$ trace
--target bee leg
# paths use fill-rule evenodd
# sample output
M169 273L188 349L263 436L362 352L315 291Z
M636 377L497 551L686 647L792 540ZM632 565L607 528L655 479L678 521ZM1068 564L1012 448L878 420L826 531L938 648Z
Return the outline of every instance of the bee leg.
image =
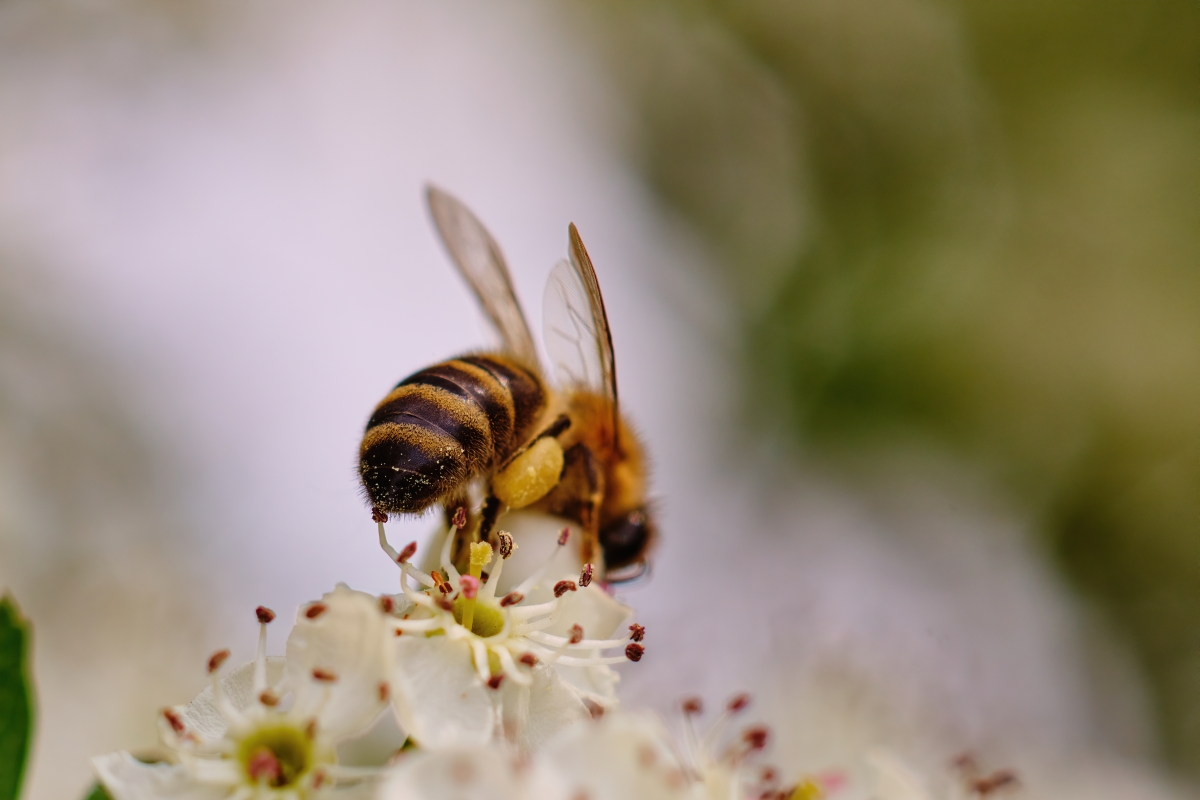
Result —
M576 465L584 481L585 492L579 500L580 504L579 514L581 526L583 530L582 557L585 563L594 564L601 553L599 542L599 513L604 494L604 477L598 461L592 451L584 443L577 443L565 452L563 474Z
M566 414L560 414L553 422L513 453L500 464L496 471L497 473L502 472L518 458L539 441L548 437L557 437L567 430L571 424L570 417Z
M480 524L478 534L479 541L491 541L491 535L497 519L502 508L502 503L495 495L490 493L485 500L480 513Z

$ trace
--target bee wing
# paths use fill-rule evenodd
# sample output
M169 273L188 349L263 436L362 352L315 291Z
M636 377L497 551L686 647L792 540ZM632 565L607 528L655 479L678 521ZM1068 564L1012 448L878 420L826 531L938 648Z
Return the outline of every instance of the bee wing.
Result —
M504 350L534 368L538 365L537 351L527 322L514 292L510 276L499 247L478 218L456 198L433 185L429 185L426 192L428 205L436 228L452 260L473 291L483 310L500 336Z
M543 309L543 334L547 350L560 385L583 388L611 399L613 411L613 432L617 431L618 401L615 361L610 330L600 289L591 260L574 225L569 226L569 261L560 262L551 272L546 286Z

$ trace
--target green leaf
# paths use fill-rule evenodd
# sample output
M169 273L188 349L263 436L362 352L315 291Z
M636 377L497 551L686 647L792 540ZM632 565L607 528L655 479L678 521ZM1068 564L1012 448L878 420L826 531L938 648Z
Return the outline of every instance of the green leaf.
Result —
M103 786L98 782L93 785L93 786L85 800L111 800L111 796L107 792Z
M33 718L31 687L27 672L27 661L29 638L29 625L20 613L11 597L6 596L0 602L0 800L16 800L20 790L28 751Z

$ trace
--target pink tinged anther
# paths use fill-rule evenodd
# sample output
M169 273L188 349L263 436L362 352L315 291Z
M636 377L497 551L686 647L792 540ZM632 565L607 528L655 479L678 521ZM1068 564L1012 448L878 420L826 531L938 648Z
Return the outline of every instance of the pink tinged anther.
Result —
M467 515L466 508L460 505L454 512L451 521L452 525L459 530L461 530L465 528L467 521Z
M210 674L217 671L230 656L230 650L224 649L213 654L209 659L207 665L207 670Z
M524 600L524 595L519 592L514 591L507 594L501 599L500 604L501 607L507 607L513 605L518 604Z
M395 603L393 597L386 595L382 595L379 600L379 603L381 611L386 614L392 614L395 608Z
M769 732L765 726L755 726L745 730L742 735L742 739L751 749L760 750L766 746L768 740Z
M584 638L584 630L580 625L576 624L571 626L569 633L569 643L574 645L580 643Z
M256 609L256 616L259 623L268 624L276 618L276 615L274 611L263 606L258 606Z
M528 667L531 668L535 667L538 663L537 656L530 652L525 652L518 659L519 662Z
M476 599L480 585L480 580L472 575L462 575L459 581L460 589L463 597L469 600Z
M579 581L579 586L586 587L592 582L594 572L594 568L592 564L589 563L584 565L581 571Z
M406 563L417 552L417 544L414 540L404 547L397 557L397 563Z
M260 747L251 754L247 764L247 772L253 781L270 785L274 785L278 783L282 775L282 767L273 751L266 747Z
M569 527L564 527L560 533L557 542L558 546L565 546L569 540L570 536L570 531Z
M186 731L186 727L180 714L172 709L168 708L164 708L161 713L172 729L177 735L183 735Z
M559 599L568 591L577 591L577 585L573 581L563 580L556 583L553 589L554 596Z

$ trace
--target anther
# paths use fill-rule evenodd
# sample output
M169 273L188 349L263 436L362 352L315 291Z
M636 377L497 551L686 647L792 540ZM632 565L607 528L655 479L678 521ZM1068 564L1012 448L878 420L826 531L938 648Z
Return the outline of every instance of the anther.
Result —
M538 658L531 652L526 652L519 657L518 661L522 664L532 669L534 667L539 663Z
M270 690L263 690L258 697L260 704L267 707L274 707L278 705L281 698Z
M304 730L305 736L311 740L315 738L317 730L317 722L315 718L307 720Z
M504 596L499 603L501 607L505 607L517 604L524 600L524 595L519 592L513 591Z
M314 679L321 682L333 682L337 680L336 674L330 671L320 668L314 668L311 674Z
M588 563L583 566L578 583L582 587L586 587L591 584L594 572L594 568L592 564Z
M443 597L435 600L436 603L442 610L452 612L453 610L453 603L445 598Z
M632 642L625 647L625 656L631 661L636 662L641 659L645 651L644 645Z
M390 685L385 681L380 681L378 685L378 694L380 701L385 702L390 698Z
M564 527L560 533L557 542L558 546L565 546L570 538L570 531L569 527Z
M374 522L382 524L387 522L389 518L388 514L377 507L372 508L371 516Z
M269 747L261 747L252 753L246 765L247 772L252 780L268 785L278 782L282 774L282 767L277 757Z
M769 734L768 728L761 726L755 726L745 730L742 735L743 741L752 749L757 750L762 749L766 746Z
M176 734L182 734L186 731L186 727L180 714L172 709L168 708L164 708L161 713Z
M702 714L703 706L701 699L697 697L690 697L684 699L681 704L681 707L684 713L689 715Z
M506 676L502 673L490 676L487 682L487 686L491 689L495 690L499 689L505 677Z
M553 589L554 596L559 599L568 591L577 591L577 585L573 581L563 580L556 583Z
M466 527L467 519L467 512L465 506L460 506L453 512L451 523L454 527L460 531Z
M584 630L580 625L575 624L571 626L568 640L570 644L579 644L584 638Z
M512 535L506 531L498 531L498 546L499 552L502 558L507 559L512 555L515 545Z
M273 621L276 617L275 612L270 609L263 606L258 606L255 611L258 622L263 624L267 624Z
M461 575L459 581L460 588L463 598L470 600L475 599L478 593L480 582L479 578L469 575Z
M414 540L404 547L397 557L397 563L406 563L417 552L417 544Z
M645 633L645 627L639 624L635 623L628 626L631 633L630 637L633 642L640 642L643 640Z
M732 713L737 713L743 710L750 704L751 698L749 694L745 693L739 693L731 698L727 704L727 710Z
M327 773L323 770L316 770L313 775L311 787L315 790L320 789L327 779Z
M392 614L395 608L395 603L393 597L386 595L384 595L379 598L379 603L381 611L386 614Z
M224 649L214 653L209 659L207 663L207 670L209 674L216 672L228 658L230 655L230 650Z
M319 602L311 604L305 611L304 614L307 619L311 620L315 619L321 615L327 610L327 606L324 603Z

